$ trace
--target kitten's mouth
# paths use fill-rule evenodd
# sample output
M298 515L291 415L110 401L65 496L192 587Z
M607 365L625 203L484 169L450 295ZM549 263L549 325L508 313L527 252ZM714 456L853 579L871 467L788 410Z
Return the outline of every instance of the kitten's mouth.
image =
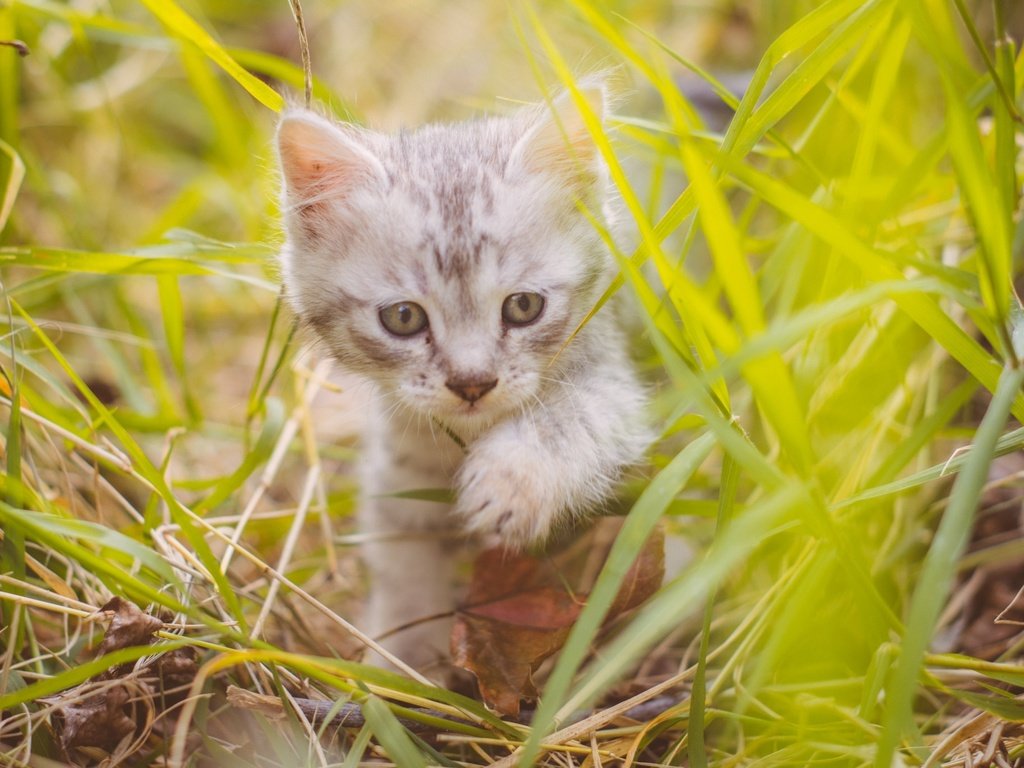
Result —
M451 417L473 421L480 419L492 419L503 410L500 405L498 399L488 397L470 401L461 400L449 404L448 411Z
M454 408L455 413L466 415L475 415L480 414L488 410L489 403L485 404L481 404L480 401L476 401L470 402L460 401Z
M458 436L456 442L473 440L484 430L488 428L501 418L501 412L494 408L492 404L464 403L449 404L442 414L438 412L435 421L442 424L446 433Z

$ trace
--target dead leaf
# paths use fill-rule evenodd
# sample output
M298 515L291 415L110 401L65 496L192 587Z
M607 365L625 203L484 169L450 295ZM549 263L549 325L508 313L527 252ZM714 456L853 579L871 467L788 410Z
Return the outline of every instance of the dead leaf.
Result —
M162 693L183 691L191 685L198 671L197 652L193 647L186 646L169 651L158 656L155 662L156 671Z
M584 605L594 569L593 558L597 555L603 565L614 537L608 528L621 526L621 519L604 518L585 537L563 551L537 556L494 548L482 552L476 559L467 598L457 615L451 638L453 662L476 676L484 703L504 716L518 716L521 699L533 699L538 694L532 676L543 661L562 648ZM643 602L662 584L664 564L664 539L660 527L649 537L626 576L606 618L606 624ZM600 553L586 545L599 542Z
M623 613L639 606L659 588L664 578L664 532L659 525L650 535L624 579L618 594L610 607L608 621Z
M65 754L76 748L97 748L108 752L125 751L123 757L140 748L152 730L158 701L161 709L168 709L185 696L198 668L195 648L183 647L160 654L141 665L126 663L106 670L87 682L62 692L48 701L53 707L52 720L56 737ZM128 601L114 597L99 610L109 616L110 623L96 652L100 656L126 647L150 645L153 640L153 633L165 626L162 620L146 613Z
M59 743L66 754L74 747L98 747L110 752L128 736L136 734L137 720L130 713L133 708L129 705L131 694L128 688L122 685L113 685L83 698L77 698L54 710L54 723Z
M114 597L100 608L101 612L112 614L111 621L97 651L98 656L127 647L147 645L152 642L154 633L163 627L163 622L158 618L145 613L134 604L119 597Z

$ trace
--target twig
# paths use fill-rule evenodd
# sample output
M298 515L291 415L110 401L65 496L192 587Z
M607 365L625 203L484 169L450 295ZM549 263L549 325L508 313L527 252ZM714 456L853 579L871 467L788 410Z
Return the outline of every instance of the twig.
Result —
M307 109L311 108L312 98L312 73L309 43L304 17L300 0L288 0L296 25L298 34L301 58L304 76L304 104Z
M295 697L290 697L292 705L314 725L328 724L335 727L360 728L366 724L360 704L352 701L338 702ZM258 710L271 717L283 717L285 703L276 697L258 694L231 685L226 693L229 703L238 708ZM618 712L616 716L642 721L646 721L682 702L682 697L671 695L663 695ZM471 726L478 724L435 709L410 706L410 710L439 720ZM398 717L399 721L410 730L418 733L442 731L437 726L406 718ZM536 711L524 708L515 722L528 726ZM584 721L596 714L594 709L576 713L570 720L571 724Z
M0 45L7 46L15 49L20 57L27 57L30 53L30 49L22 40L0 40Z

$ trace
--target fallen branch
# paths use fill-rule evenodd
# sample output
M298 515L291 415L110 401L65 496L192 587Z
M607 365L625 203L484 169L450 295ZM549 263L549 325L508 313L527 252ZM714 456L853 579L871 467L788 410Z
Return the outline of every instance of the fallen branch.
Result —
M339 702L292 697L290 701L311 724L318 726L326 723L332 726L357 729L364 726L366 722L359 703L351 701ZM286 703L277 697L255 693L235 686L229 686L227 690L228 703L237 708L255 710L272 719L280 719L286 716ZM637 705L622 712L619 717L641 721L649 721L657 715L682 702L684 698L671 695L663 695ZM457 718L443 712L427 708L411 707L410 710L438 720L465 725L478 725L470 721ZM434 725L398 716L399 721L410 730L418 733L447 731ZM535 710L522 710L514 722L528 726L534 717ZM567 724L583 721L594 714L594 709L576 713L570 718Z

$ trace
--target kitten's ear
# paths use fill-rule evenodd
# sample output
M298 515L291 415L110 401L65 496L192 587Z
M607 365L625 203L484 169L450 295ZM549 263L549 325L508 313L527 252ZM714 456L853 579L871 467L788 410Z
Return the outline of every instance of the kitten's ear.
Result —
M277 135L278 154L288 196L300 206L326 198L344 198L356 188L384 175L384 170L379 161L365 146L358 129L339 126L310 112L296 111L285 114L278 126Z
M562 176L564 180L576 184L593 182L595 171L600 165L600 154L582 112L569 92L558 96L517 145L513 155L532 172L552 172ZM578 90L590 112L601 122L604 118L606 95L603 83L581 83Z

